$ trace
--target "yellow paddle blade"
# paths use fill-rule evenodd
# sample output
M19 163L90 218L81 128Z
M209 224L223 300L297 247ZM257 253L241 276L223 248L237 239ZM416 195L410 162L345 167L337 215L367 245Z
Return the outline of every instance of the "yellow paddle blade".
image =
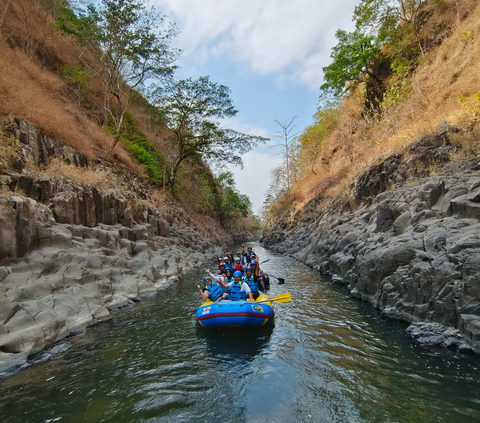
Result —
M280 294L271 299L262 301L259 302L270 302L268 301L275 302L279 302L283 303L290 302L291 300L291 294L289 293L282 293L284 294Z
M289 293L282 293L284 294L280 294L271 299L271 301L286 303L284 302L290 302L291 300L291 294Z

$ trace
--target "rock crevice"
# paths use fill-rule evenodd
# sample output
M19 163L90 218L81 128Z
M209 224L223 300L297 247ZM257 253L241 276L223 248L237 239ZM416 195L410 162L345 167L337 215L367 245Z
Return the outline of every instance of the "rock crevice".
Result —
M407 165L405 160L395 156L361 176L353 189L355 208L346 203L341 207L318 209L319 199L315 199L292 221L281 220L267 230L262 241L264 245L294 257L330 277L332 281L346 284L352 296L368 301L380 310L383 315L415 324L409 332L417 339L431 345L445 346L480 353L480 180L478 173L480 162L478 158L445 164L443 175L434 177L421 174L410 180L403 173ZM441 151L431 155L447 162L448 143L443 135L440 140L430 137L410 147L410 156L417 160L428 153L430 146L440 145Z
M21 159L15 165L16 172L0 175L0 188L7 190L21 189L23 195L0 196L0 372L20 367L28 357L72 335L84 332L88 327L110 319L112 310L132 305L137 301L155 296L178 278L182 272L217 255L219 240L208 238L182 208L172 205L162 210L141 202L143 194L141 183L128 190L100 190L84 183L34 176L26 171L47 165L53 157L80 167L89 167L99 165L58 140L52 139L21 119L10 118L10 131L21 146Z

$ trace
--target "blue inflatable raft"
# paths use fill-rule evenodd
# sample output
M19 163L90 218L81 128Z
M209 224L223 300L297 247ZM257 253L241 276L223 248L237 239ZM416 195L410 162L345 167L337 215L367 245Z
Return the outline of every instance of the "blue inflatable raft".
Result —
M265 325L273 320L274 316L274 311L269 297L265 294L261 294L254 303L242 300L238 301L221 301L214 303L208 300L200 306L195 315L196 321L203 327L209 328L224 327L247 326L259 327Z

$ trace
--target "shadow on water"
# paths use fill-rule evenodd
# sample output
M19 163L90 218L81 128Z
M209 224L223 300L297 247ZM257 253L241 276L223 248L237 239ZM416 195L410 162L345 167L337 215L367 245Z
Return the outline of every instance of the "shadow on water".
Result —
M268 345L275 325L272 323L261 327L247 328L240 327L236 328L226 328L208 329L198 326L196 330L197 338L205 340L208 355L216 357L221 356L227 356L233 358L251 361L258 355L262 353Z

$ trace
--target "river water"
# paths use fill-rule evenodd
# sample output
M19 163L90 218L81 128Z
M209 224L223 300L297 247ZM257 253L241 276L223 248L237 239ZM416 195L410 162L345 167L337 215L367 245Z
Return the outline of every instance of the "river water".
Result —
M277 276L286 278L286 284L278 285L272 277L271 297L286 292L292 293L292 302L275 304L276 317L273 327L245 330L206 331L196 327L193 316L201 302L195 287L203 273L199 270L188 274L154 300L142 301L132 308L115 312L113 320L88 330L85 336L67 341L73 346L56 359L32 366L0 381L0 422L9 422L343 422L480 422L480 357L427 349L414 344L404 332L407 325L382 319L370 305L349 298L345 290L321 278L318 273L287 257L271 253L254 244L261 260L271 259L261 267Z

